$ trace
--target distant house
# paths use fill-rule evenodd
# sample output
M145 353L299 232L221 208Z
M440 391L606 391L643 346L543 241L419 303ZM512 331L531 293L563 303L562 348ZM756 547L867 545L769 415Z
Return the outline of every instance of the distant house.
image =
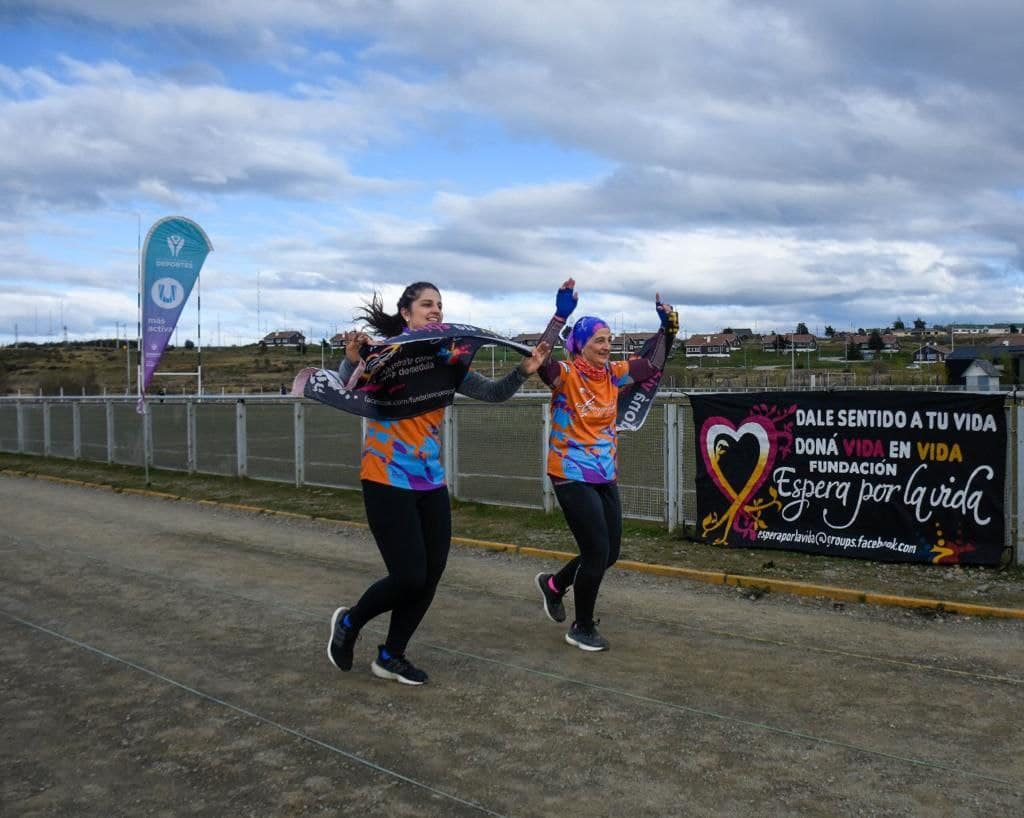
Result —
M614 350L616 340L620 341L619 348L623 353L628 355L639 354L646 342L657 333L651 332L628 332L616 337L613 341L613 348Z
M513 337L511 340L517 343L532 347L535 347L539 342L543 334L538 332L536 333L521 333Z
M882 346L881 352L897 352L901 350L901 343L898 337L892 334L881 334ZM850 336L850 341L858 346L859 349L863 352L873 351L870 346L870 335L858 335Z
M306 344L305 336L299 331L291 330L286 330L268 333L261 341L268 346L292 346L296 347Z
M720 334L694 334L684 342L685 353L687 357L718 356L727 356L734 350L739 348L739 342L735 334Z
M754 334L751 328L724 328L721 334L732 334L736 335L740 342L753 338Z
M771 351L790 352L816 351L818 349L817 340L814 335L793 333L784 335L770 335L762 337L762 351L767 352Z
M792 346L797 352L804 351L814 351L818 349L816 337L811 334L791 334L786 336L787 342L787 350Z
M919 347L913 354L913 361L916 363L944 363L950 351L947 347L929 343Z

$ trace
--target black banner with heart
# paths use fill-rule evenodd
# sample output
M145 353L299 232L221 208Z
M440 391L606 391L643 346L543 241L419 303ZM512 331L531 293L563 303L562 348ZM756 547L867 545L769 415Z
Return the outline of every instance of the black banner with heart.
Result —
M884 392L819 392L693 395L698 531L703 538L718 545L781 549L894 562L998 564L1006 547L1004 509L1007 438L1003 396L888 391Z

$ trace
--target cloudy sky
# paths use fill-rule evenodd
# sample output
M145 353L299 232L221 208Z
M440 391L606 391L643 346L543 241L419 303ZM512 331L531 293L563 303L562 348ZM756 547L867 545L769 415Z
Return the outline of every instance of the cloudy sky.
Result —
M248 343L261 331L296 327L316 337L350 325L353 309L376 289L392 304L404 283L425 278L441 286L447 317L510 333L544 327L558 282L573 274L581 292L580 313L603 315L616 329L653 328L655 289L678 305L686 333L738 326L774 329L874 326L921 317L929 323L1024 320L1021 243L1024 232L1023 3L865 0L855 3L815 0L674 2L361 0L0 0L0 343L57 338L135 334L137 233L164 215L183 214L201 223L215 247L202 272L202 343ZM195 294L182 317L179 342L196 334Z

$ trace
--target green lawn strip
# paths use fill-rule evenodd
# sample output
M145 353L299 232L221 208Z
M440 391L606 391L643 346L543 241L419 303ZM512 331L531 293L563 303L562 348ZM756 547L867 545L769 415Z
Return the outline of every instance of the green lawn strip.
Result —
M764 549L727 549L695 541L682 532L669 533L658 523L624 520L622 559L734 574L790 580L876 592L1002 607L1024 607L1024 568L1010 566L992 568L879 563ZM359 491L311 486L302 487L266 481L184 473L152 469L149 489L194 500L204 499L347 521L366 522ZM453 532L457 536L574 553L576 549L561 514L453 500ZM133 467L0 453L0 468L133 489L146 488L143 470Z

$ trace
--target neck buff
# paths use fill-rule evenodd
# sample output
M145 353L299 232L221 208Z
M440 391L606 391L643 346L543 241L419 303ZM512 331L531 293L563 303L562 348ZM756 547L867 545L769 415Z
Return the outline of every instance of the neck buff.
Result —
M582 356L582 350L589 340L598 330L609 328L606 322L599 318L591 316L582 316L575 323L565 340L565 346L567 351L572 358L572 364L581 374L592 380L600 380L606 376L606 368L591 364Z

